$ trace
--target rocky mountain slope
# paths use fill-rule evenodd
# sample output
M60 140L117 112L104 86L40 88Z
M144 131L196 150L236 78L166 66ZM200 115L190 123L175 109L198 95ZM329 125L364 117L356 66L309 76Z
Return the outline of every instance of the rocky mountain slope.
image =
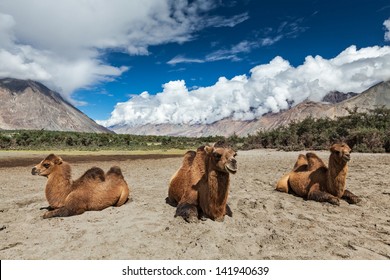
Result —
M303 102L285 111L274 114L270 113L262 116L260 119L249 121L237 121L230 119L226 119L207 125L200 124L194 125L158 124L160 125L151 124L133 127L125 126L115 126L109 128L118 133L125 133L143 135L159 135L186 136L197 137L201 136L218 135L229 136L235 133L240 136L246 136L249 134L253 134L262 129L266 130L287 125L293 121L300 121L310 116L316 118L323 118L327 117L333 119L339 116L349 115L348 110L357 107L359 111L366 111L379 106L384 106L390 109L390 81L386 81L373 86L360 94L349 93L344 95L338 92L332 92L325 101L317 103L309 101Z
M99 125L68 102L63 99L58 93L49 89L42 84L31 80L21 80L8 78L0 79L0 129L14 130L18 129L37 130L43 129L47 130L64 131L97 132L111 132L106 128Z
M322 101L327 102L334 104L341 102L345 100L353 97L358 95L358 93L351 92L345 93L344 93L337 91L333 91L331 92L330 92L324 97Z

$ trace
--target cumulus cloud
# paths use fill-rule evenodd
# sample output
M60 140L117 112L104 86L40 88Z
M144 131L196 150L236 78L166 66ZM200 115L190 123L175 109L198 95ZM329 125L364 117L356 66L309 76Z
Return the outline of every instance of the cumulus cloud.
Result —
M0 8L0 77L12 77L38 80L57 90L70 100L72 92L77 89L88 87L100 82L114 79L129 69L127 65L117 67L109 65L103 60L102 55L107 49L126 52L130 55L148 55L150 46L174 42L181 43L192 40L195 33L200 30L211 26L220 27L224 26L231 27L248 19L248 15L244 13L229 18L208 15L208 12L216 7L217 1L196 0L192 1L150 0L136 1L118 0L114 1L102 0L91 1L77 0L58 1L42 0L31 1L13 0L2 0Z
M10 50L0 49L0 77L10 77L22 79L29 79L41 81L62 93L66 99L71 100L71 93L76 89L85 87L103 81L108 81L121 74L129 68L125 66L119 67L115 67L105 64L95 57L83 57L71 59L63 58L52 52L38 50L28 45L19 45Z
M230 79L222 77L213 85L209 87L201 87L190 91L183 80L169 82L163 85L163 91L154 95L144 92L140 95L132 97L126 102L117 104L109 119L98 123L106 126L125 125L135 126L139 125L168 123L181 124L209 124L228 117L241 120L251 120L259 117L268 112L277 112L283 109L287 109L290 103L297 104L307 99L315 101L321 100L329 91L336 90L347 92L361 92L376 83L390 78L390 47L371 47L359 49L355 46L351 46L332 59L325 59L320 56L308 56L302 65L294 67L286 60L278 56L267 64L258 65L250 70L250 75L240 75Z

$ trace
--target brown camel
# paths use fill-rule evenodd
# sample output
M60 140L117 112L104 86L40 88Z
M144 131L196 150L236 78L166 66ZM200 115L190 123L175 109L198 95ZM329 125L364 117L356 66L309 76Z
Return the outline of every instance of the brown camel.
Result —
M328 168L324 163L315 153L300 154L296 163L292 171L282 177L277 183L276 190L283 192L291 192L301 197L321 202L328 202L332 204L339 205L339 198L343 199L352 204L357 204L361 199L346 189L346 177L348 170L347 164L350 159L350 155L351 149L346 143L332 145L330 149L331 153L329 159Z
M114 166L105 174L103 170L97 167L94 167L88 170L78 179L74 181L71 178L71 168L69 164L52 153L32 169L32 174L48 177L45 192L49 207L40 208L50 210L44 214L42 218L61 217L83 214L86 211L101 210L111 206L121 206L129 199L129 188L125 180L119 167Z
M219 221L223 221L225 215L232 216L232 212L227 204L227 200L229 191L229 174L235 174L237 170L236 152L224 142L220 141L211 146L203 146L198 148L197 151L188 151L185 155L182 165L170 180L170 184L168 192L167 203L177 207L175 216L182 216L187 222L194 222L198 221L199 216L207 217L213 220Z

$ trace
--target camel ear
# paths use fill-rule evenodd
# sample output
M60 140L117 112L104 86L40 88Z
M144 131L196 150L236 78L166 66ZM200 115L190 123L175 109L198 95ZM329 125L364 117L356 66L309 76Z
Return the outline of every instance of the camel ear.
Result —
M54 162L55 164L60 165L61 165L63 161L61 157L57 157Z
M207 154L211 154L213 152L214 148L209 146L205 146L205 148L204 149Z

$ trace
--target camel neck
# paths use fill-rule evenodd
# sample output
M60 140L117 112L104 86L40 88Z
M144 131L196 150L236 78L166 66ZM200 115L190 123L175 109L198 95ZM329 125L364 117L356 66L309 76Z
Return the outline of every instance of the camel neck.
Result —
M229 175L228 173L220 172L213 170L208 172L208 178L209 194L211 205L213 205L217 208L219 207L223 207L221 211L225 209L225 205L227 201L229 190Z
M216 187L212 188L215 190L215 195L219 197L223 197L227 196L228 190L229 189L225 186L229 186L229 175L228 173L216 171L213 170L209 172L209 183L213 183L211 184Z
M328 180L328 192L329 192L339 198L344 194L346 181L346 177L348 169L348 165L344 162L340 163L331 155L329 158L328 171L327 182Z
M56 167L58 168L48 176L48 181L53 181L54 179L57 183L62 182L65 184L67 184L71 182L71 169L69 165L65 163L63 163L60 167Z
M216 171L214 166L211 161L211 159L206 160L205 178L204 183L200 185L200 187L198 191L199 195L199 204L205 215L212 219L219 220L223 219L226 212L226 206L229 190L229 174L224 172Z
M50 206L57 208L63 206L63 205L68 194L71 192L72 188L71 171L70 167L67 163L63 163L62 165L57 167L57 169L48 176L48 180L46 186L45 194Z

